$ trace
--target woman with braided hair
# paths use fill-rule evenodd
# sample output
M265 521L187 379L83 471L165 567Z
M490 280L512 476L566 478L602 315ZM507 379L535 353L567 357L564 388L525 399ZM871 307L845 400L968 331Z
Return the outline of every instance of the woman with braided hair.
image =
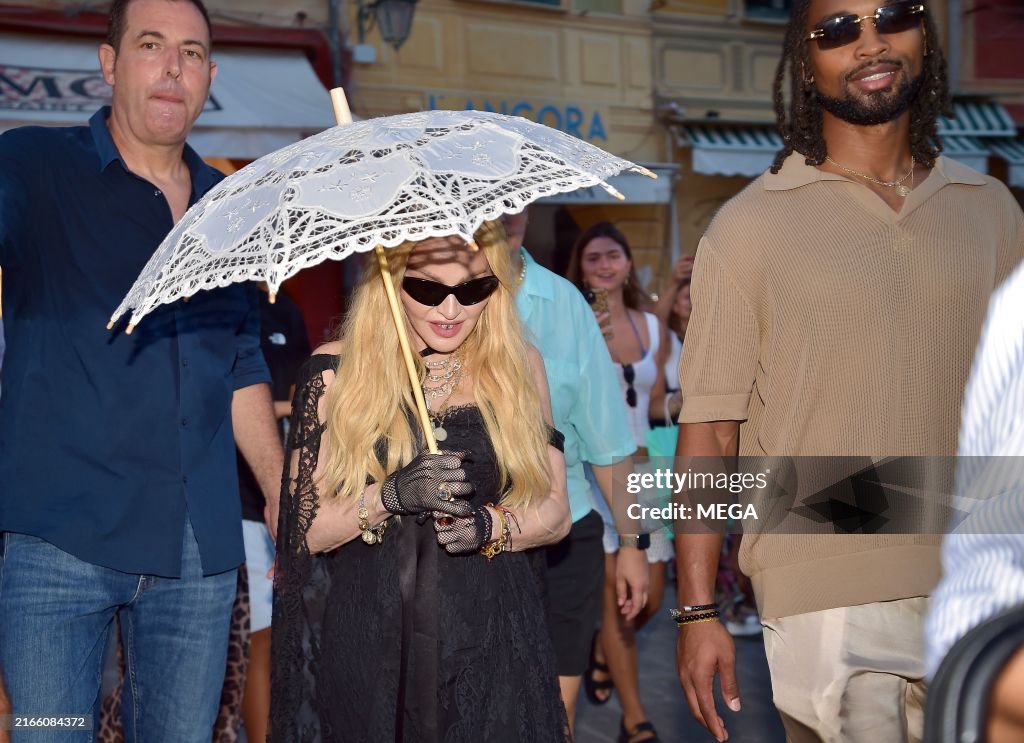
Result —
M476 234L477 251L458 238L432 238L387 251L421 378L440 454L426 453L382 282L375 269L366 272L338 341L317 350L299 377L281 503L275 607L271 736L274 741L543 742L569 740L537 576L527 549L561 540L570 526L560 434L549 426L550 408L542 361L523 338L513 304L514 277L500 225L488 223Z

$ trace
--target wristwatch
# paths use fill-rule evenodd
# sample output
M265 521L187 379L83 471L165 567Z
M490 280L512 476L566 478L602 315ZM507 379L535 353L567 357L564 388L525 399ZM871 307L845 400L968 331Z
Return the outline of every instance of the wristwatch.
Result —
M650 546L650 535L645 533L643 534L619 534L619 547L630 547L645 550Z

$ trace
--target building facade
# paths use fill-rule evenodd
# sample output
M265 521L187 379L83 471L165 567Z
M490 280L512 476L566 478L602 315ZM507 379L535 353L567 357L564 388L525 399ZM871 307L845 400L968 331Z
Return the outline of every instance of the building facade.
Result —
M539 261L563 272L576 235L594 222L607 219L618 223L632 244L642 278L651 286L662 268L670 236L673 169L663 165L669 142L654 115L651 67L651 22L646 3L638 0L548 0L535 2L491 0L419 0L408 40L397 50L387 44L371 29L366 30L351 73L350 97L355 113L368 117L435 108L485 110L523 117L557 128L660 173L657 183L636 175L619 176L613 184L628 197L622 204L598 188L544 200L531 208L531 225L527 241ZM349 17L353 27L359 27L355 7Z

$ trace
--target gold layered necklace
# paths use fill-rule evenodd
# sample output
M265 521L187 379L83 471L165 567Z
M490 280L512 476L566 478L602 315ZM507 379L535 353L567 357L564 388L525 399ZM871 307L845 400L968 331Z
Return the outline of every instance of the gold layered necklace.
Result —
M448 403L458 387L463 375L463 369L461 357L457 353L453 353L443 360L436 362L424 362L427 369L427 374L422 387L432 426L435 439L440 442L446 441L448 434L443 424L450 408ZM436 414L431 411L432 401L445 398Z
M914 171L916 162L912 156L911 160L911 166L907 173L895 181L885 181L847 167L840 164L827 155L825 160L835 167L848 173L885 187L894 188L900 197L905 198L909 195L914 185ZM903 183L909 178L912 182L909 188Z

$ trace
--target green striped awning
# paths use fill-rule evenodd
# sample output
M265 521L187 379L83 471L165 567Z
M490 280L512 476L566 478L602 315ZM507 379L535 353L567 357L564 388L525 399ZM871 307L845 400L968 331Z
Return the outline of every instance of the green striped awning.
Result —
M941 154L945 157L955 160L981 173L986 173L988 169L988 159L990 150L987 144L977 138L968 136L947 136L941 136L943 149Z
M693 149L692 158L694 171L706 175L717 175L757 177L769 167L775 155L783 146L782 140L774 128L754 126L744 127L713 125L683 125L683 131Z
M693 149L693 168L695 172L707 175L715 175L756 177L769 168L775 155L783 146L782 139L772 127L745 126L683 125L683 130ZM990 151L989 146L998 140L983 141L974 136L942 134L943 155L961 162L983 173L987 171L987 160Z
M688 126L684 128L694 147L737 149L776 151L782 148L782 139L774 129L766 127L726 127L704 126Z
M1002 139L992 142L992 152L1007 162L1007 179L1010 185L1019 188L1024 188L1024 139Z
M991 142L991 148L993 153L1007 161L1011 165L1024 165L1024 139L1016 139L1014 140L1002 140Z
M977 103L973 102L957 102L953 104L954 118L939 117L938 127L940 135L996 137L1016 137L1017 133L1015 122L1008 112L1001 104L992 102Z

